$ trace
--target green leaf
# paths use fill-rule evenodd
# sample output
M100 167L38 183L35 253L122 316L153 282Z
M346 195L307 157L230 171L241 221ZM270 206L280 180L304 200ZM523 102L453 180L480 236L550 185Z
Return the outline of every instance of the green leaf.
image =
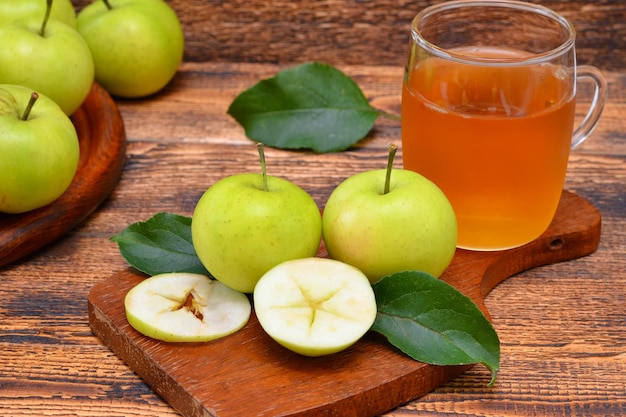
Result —
M118 244L121 253L128 263L138 270L152 276L163 273L176 272L187 272L210 275L200 261L192 244L191 229L191 218L169 213L158 213L145 222L135 223L110 239Z
M493 326L473 301L445 282L427 273L418 271L405 271L385 277L373 285L378 307L378 314L372 329L386 337L390 343L414 359L426 363L438 365L459 365L481 363L491 371L492 379L489 385L495 383L500 361L500 344L498 336Z
M319 153L336 152L347 149L367 135L380 113L370 105L357 84L339 70L329 65L314 62L304 64L284 70L272 78L262 80L236 97L227 111L244 129L249 138L273 147L285 149L311 149Z

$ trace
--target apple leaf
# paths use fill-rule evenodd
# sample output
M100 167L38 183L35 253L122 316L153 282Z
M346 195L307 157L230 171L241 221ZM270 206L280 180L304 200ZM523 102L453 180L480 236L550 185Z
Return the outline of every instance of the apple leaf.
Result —
M272 147L287 149L311 149L319 153L337 152L345 150L366 136L381 113L372 107L358 86L353 80L337 69L327 64L312 62L293 67L282 71L272 78L262 80L252 87L238 95L229 107L228 112L244 129L248 138Z
M156 214L147 221L134 223L110 239L117 243L121 253L128 263L138 270L152 276L163 273L178 272L196 273L211 276L198 258L192 243L191 230L191 218L164 212Z
M491 386L495 383L500 360L500 344L498 336L493 326L474 302L447 283L425 272L417 271L404 271L385 277L373 285L377 303L378 313L372 330L384 335L388 341L413 359L426 363L438 365L460 365L480 363L484 365L492 372Z

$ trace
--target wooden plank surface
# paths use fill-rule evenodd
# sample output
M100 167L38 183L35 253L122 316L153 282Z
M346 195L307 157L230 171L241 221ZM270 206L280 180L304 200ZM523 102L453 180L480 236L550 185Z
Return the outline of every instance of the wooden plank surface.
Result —
M220 0L167 0L179 15L185 30L186 45L185 60L196 62L247 62L291 64L311 60L320 60L335 65L404 65L408 46L408 34L412 18L425 7L441 0L275 0L268 1ZM577 49L580 62L594 65L607 70L626 69L626 3L622 0L532 0L531 3L537 3L553 9L571 20L577 30ZM79 10L92 0L73 0Z
M174 82L161 94L143 101L117 101L125 121L128 140L127 160L120 183L101 207L86 222L52 246L0 271L0 415L13 417L51 414L59 416L174 416L178 414L113 353L92 334L88 321L87 300L90 289L127 267L110 237L128 225L164 210L190 216L198 198L211 183L225 175L257 169L254 148L225 110L235 96L262 77L273 75L281 66L272 65L222 63L185 63ZM519 274L496 287L485 301L502 342L502 366L496 386L488 389L489 373L479 366L426 395L386 414L393 417L461 415L468 416L602 416L626 414L626 274L626 140L626 73L609 73L609 102L599 127L588 142L572 152L565 188L591 201L603 215L603 230L598 252L578 260L539 268ZM268 149L269 171L300 184L322 205L332 189L346 176L385 163L387 142L401 143L399 123L381 118L370 136L354 148L341 154L317 155ZM355 78L375 106L398 113L402 67L341 66L346 73ZM200 377L211 378L210 371L200 370Z
M345 1L341 0L248 2L208 0L170 0L184 24L187 62L171 86L150 100L119 102L128 133L127 163L121 180L108 201L84 223L54 245L0 271L0 415L10 417L42 415L103 417L179 415L113 353L92 334L88 322L86 297L92 288L127 266L109 237L128 225L163 210L189 215L203 190L220 176L255 169L253 153L239 126L224 113L234 96L263 76L273 75L281 66L315 59L338 65L357 80L374 105L398 113L400 104L399 84L405 59L408 24L418 9L435 1ZM556 9L572 20L578 30L578 54L580 63L592 63L609 72L609 101L600 125L589 141L571 154L566 187L594 203L604 218L599 250L586 258L523 272L497 286L485 300L502 343L502 366L496 386L487 389L489 374L477 366L436 390L385 415L391 417L428 416L626 416L626 204L626 3L621 0L534 1ZM270 169L304 186L321 205L332 189L347 175L378 166L390 140L399 144L400 126L389 120L380 120L369 138L347 153L320 157L269 150ZM78 10L91 0L73 0ZM199 376L210 379L208 370ZM248 61L259 65L235 64Z

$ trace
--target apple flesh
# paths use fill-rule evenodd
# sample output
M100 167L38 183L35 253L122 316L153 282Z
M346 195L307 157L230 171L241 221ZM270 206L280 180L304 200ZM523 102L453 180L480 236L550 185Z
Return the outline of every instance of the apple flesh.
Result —
M40 94L25 121L23 116L30 102L33 90L19 85L0 85L0 212L9 213L23 213L47 205L61 196L70 185L78 167L80 149L76 131L70 119L54 101L44 95Z
M131 289L125 297L124 303L126 316L130 325L144 335L155 339L170 342L205 342L229 335L240 329L248 322L251 311L250 301L244 294L234 291L220 283L203 275L187 273L168 273L153 276L143 281Z
M109 0L108 5L103 1L94 1L79 12L77 18L77 26L78 30L87 43L92 53L95 65L95 79L112 95L127 98L137 98L154 94L166 86L172 79L182 61L184 50L184 37L181 24L174 10L163 0Z
M306 356L320 356L335 353L345 349L354 344L370 329L376 317L377 307L373 290L367 277L359 270L351 266L332 259L314 257L284 262L271 269L259 281L253 293L255 310L258 320L265 332L277 342L288 349Z
M192 217L192 242L199 258L210 274L226 285L238 291L252 293L257 282L266 272L279 263L289 260L314 256L317 252L321 239L321 214L314 200L302 189L293 183L279 177L267 176L267 188L264 187L263 174L244 173L223 178L211 186L198 201Z
M323 236L330 257L357 267L366 274L373 283L388 275L405 270L421 270L438 277L450 263L456 250L457 234L456 216L446 196L436 185L416 172L394 168L391 172L389 191L385 194L384 187L387 170L381 169L356 174L344 181L331 193L323 212Z

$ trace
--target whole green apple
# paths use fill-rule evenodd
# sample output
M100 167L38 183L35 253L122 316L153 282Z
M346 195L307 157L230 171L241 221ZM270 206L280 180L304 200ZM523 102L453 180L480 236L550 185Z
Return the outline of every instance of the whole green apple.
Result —
M79 144L76 131L70 119L54 101L43 95L39 95L35 100L32 96L33 91L23 86L11 85L0 85L0 156L0 212L9 213L23 213L47 205L62 195L71 183L78 167L79 155Z
M71 115L83 102L89 93L94 82L94 65L89 48L78 32L64 23L43 16L39 17L30 16L0 26L0 60L0 83L23 85L42 94L55 101L67 115Z
M0 0L0 25L25 17L33 16L42 20L46 12L46 0ZM71 0L54 0L51 10L51 18L58 20L76 29L76 13Z
M99 0L90 4L77 14L77 28L91 49L95 64L96 73L94 78L110 93L118 97L133 98L143 97L157 92L167 85L175 74L183 58L184 40L181 24L174 10L162 0Z
M392 169L390 164L387 169L374 170L356 174L343 181L331 194L323 211L323 237L330 257L352 265L364 272L373 283L390 274L406 270L421 270L438 277L451 262L455 252L457 240L457 225L455 213L446 196L436 185L416 172L399 169Z
M193 245L201 262L213 276L224 284L240 292L252 293L257 282L268 270L284 261L314 256L318 250L321 239L321 214L314 200L304 190L293 183L281 178L266 175L264 168L263 174L245 173L226 177L213 184L201 197L194 210L191 228Z

